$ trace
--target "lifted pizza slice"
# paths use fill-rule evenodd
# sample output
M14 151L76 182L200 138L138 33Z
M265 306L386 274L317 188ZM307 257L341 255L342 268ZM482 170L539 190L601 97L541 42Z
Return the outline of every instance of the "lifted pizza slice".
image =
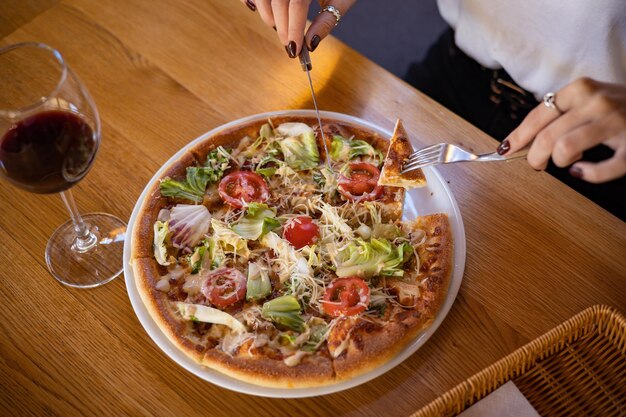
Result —
M422 170L418 169L406 173L402 173L403 166L413 150L406 131L403 126L401 120L398 119L391 139L387 155L378 181L378 185L401 187L406 189L422 187L426 186L426 179Z

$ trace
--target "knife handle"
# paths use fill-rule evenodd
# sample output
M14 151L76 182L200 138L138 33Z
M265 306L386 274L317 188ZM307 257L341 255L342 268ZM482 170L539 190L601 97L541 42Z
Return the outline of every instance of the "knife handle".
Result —
M310 57L308 49L307 49L305 41L304 40L299 57L299 58L302 70L306 72L312 70L312 66Z

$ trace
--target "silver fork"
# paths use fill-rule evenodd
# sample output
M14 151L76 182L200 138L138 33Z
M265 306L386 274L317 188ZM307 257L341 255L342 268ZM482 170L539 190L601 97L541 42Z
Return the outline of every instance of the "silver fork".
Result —
M402 172L405 173L420 168L434 165L473 161L477 162L490 161L507 161L522 158L526 156L528 149L523 149L509 156L500 155L496 152L481 154L475 154L455 145L447 143L440 143L417 150L411 154L405 163Z

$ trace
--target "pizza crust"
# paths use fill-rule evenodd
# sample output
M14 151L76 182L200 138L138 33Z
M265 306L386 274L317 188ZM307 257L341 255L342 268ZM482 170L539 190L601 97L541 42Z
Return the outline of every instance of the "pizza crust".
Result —
M390 140L389 149L377 184L381 185L401 187L407 189L422 187L426 186L426 179L422 170L418 169L405 173L401 173L404 165L409 156L413 152L413 148L408 138L407 133L402 124L401 120L398 119L396 123L392 137Z
M217 350L208 350L202 361L203 365L237 379L253 384L277 388L307 388L328 385L335 382L333 364L330 358L318 355L305 355L297 366L287 366L283 361L259 356L248 357L244 356L231 356Z
M416 335L425 327L426 323L421 327L417 325L407 326L397 322L391 322L379 327L363 321L360 325L355 326L350 335L349 343L344 353L333 361L337 381L348 380L368 372L386 363L393 358L402 350L415 339Z

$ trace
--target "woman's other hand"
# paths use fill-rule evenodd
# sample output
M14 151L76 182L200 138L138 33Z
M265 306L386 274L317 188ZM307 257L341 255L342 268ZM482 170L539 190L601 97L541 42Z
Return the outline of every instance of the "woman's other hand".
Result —
M322 40L329 34L336 25L337 19L333 13L327 11L317 15L305 33L308 11L312 0L240 0L254 11L258 11L265 24L275 29L281 42L285 47L288 55L293 58L299 55L304 41L309 51L314 51ZM342 18L357 0L318 0L322 9L330 5L336 8Z
M533 109L517 128L502 142L498 149L499 153L504 154L516 152L531 143L527 158L530 165L537 170L545 169L550 158L558 168L570 166L570 174L592 183L603 183L626 175L626 86L600 82L587 78L580 78L556 92L554 100L555 107L549 107L543 103ZM599 144L603 144L614 150L614 155L610 158L596 163L581 161L582 152Z

